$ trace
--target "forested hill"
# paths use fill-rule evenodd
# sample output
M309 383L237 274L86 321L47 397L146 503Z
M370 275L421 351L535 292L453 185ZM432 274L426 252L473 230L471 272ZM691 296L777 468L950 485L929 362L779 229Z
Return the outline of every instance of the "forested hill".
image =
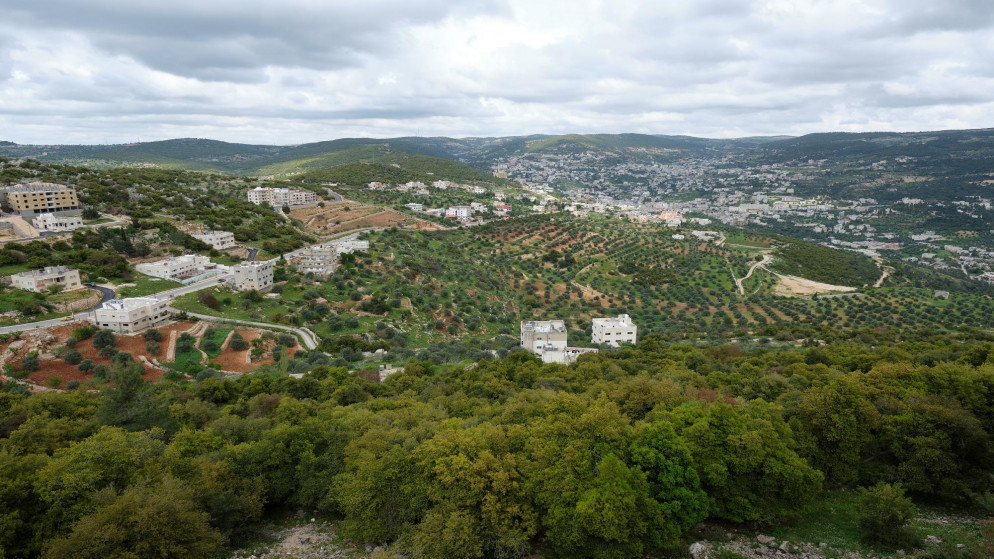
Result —
M897 336L866 330L848 341L807 348L778 344L701 346L669 345L649 336L636 348L585 356L574 366L543 364L523 352L472 367L412 362L380 384L329 365L320 353L298 358L307 364L301 379L282 375L276 369L230 378L145 384L137 364L116 357L109 384L98 392L0 393L1 549L10 557L62 558L124 556L213 557L222 548L252 541L256 525L272 511L304 509L311 516L340 519L338 532L350 541L385 547L377 557L522 557L546 549L561 557L621 558L651 556L684 557L687 543L701 537L695 526L720 526L719 533L770 525L830 538L835 552L866 542L879 548L914 550L927 528L915 522L909 497L930 508L940 502L979 512L994 488L994 365L990 335L977 333L937 336L907 331ZM948 534L945 544L920 557L983 557L979 540ZM803 519L809 504L835 502L830 515L848 528L830 534ZM861 495L844 489L856 486L875 487Z

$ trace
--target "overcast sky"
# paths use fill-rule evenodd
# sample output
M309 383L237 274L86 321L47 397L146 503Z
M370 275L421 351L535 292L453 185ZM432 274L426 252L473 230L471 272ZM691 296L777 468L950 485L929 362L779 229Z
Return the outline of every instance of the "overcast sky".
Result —
M343 137L436 136L484 136L579 132L631 132L726 137L830 131L913 130L993 127L994 119L994 0L651 0L647 1L441 0L29 0L0 0L0 139L24 143L111 143L198 136L239 142L289 144Z

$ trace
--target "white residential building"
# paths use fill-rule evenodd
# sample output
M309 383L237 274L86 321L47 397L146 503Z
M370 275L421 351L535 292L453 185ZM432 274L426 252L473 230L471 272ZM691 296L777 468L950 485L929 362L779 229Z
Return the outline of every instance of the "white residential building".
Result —
M263 291L272 287L274 278L275 260L263 261L244 262L232 267L234 275L234 280L235 288L239 290L252 290Z
M567 342L567 331L563 320L552 320L550 321L521 321L521 347L537 355L546 363L556 363L568 365L576 361L579 356L586 353L595 353L599 351L595 348L568 347Z
M404 206L413 211L419 212L423 212L424 208L423 204L417 203L409 203Z
M472 206L453 206L448 208L446 212L446 217L461 219L470 219L472 215Z
M113 299L104 303L101 307L94 311L94 318L97 327L109 329L118 333L127 334L134 333L149 328L160 326L169 320L168 307L170 300L166 299L161 300L151 297L138 297L136 298Z
M255 204L260 205L266 203L275 208L286 206L304 205L317 202L317 196L312 192L292 189L280 188L256 188L248 191L248 201Z
M68 268L64 266L52 266L11 275L11 285L17 288L37 292L46 292L53 286L61 286L66 291L83 288L78 270Z
M233 233L224 231L206 231L201 233L193 234L193 237L210 245L215 249L222 250L233 248L237 246Z
M178 256L155 262L136 264L135 269L147 275L170 280L177 280L196 275L215 266L208 257L190 254Z
M312 273L318 276L326 277L332 274L337 269L339 262L339 253L336 246L332 245L318 245L304 249L297 262L297 270L301 273Z
M563 320L552 320L550 321L522 321L520 325L520 346L528 351L540 356L547 352L564 352L567 345L567 331Z
M369 248L369 240L344 239L339 241L330 243L328 243L334 245L338 254L346 254L354 252L368 252Z
M82 218L78 216L62 215L58 215L50 213L42 213L36 215L31 221L32 225L39 231L72 231L83 226Z
M625 314L621 314L616 317L602 318L592 318L592 342L598 344L608 344L616 347L623 343L628 343L635 344L637 341L637 327L632 321L629 315Z

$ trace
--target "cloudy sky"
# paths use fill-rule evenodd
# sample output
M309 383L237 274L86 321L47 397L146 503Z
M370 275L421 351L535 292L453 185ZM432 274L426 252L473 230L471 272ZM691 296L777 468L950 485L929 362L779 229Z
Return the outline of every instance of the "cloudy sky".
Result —
M994 127L994 2L988 0L373 0L0 0L0 139L24 143L110 143L200 136L230 141L289 144L342 137L415 135L480 136L578 132L634 132L722 137L823 131L912 130Z

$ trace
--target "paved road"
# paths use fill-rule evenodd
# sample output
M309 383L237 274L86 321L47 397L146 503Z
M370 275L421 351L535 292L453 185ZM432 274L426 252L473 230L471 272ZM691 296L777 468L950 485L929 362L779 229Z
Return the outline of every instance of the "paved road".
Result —
M316 349L318 345L316 335L308 329L275 324L234 319L202 314L185 311L187 315L201 319L217 322L230 323L255 327L265 329L275 329L290 332L295 334L302 340L304 347L310 350ZM185 312L174 308L169 308L170 312L176 313Z
M66 317L16 325L0 327L0 334L2 334L47 328L61 325L72 321L93 320L93 309L99 307L102 303L114 298L115 294L114 290L100 286L93 286L89 288L102 291L102 299L97 305L87 310L75 313L72 319L66 321ZM216 286L220 283L219 280L226 281L234 276L226 274L213 277L203 281L151 295L151 296L162 300Z
M205 280L151 295L151 296L160 300L174 298L178 296L199 291L206 288L215 287L220 284L233 279L233 274L227 273L213 276Z

